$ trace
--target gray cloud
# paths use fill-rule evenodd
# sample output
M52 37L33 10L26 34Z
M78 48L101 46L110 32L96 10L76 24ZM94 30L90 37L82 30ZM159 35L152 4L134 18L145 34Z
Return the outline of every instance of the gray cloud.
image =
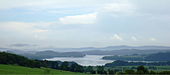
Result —
M16 47L34 47L38 45L26 44L13 44L9 46Z

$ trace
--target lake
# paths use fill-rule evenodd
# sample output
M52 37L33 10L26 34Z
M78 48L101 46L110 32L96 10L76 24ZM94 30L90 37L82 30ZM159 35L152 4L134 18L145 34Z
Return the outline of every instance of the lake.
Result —
M87 55L84 57L58 57L47 59L45 60L54 61L58 61L56 60L63 61L72 61L84 66L94 66L101 65L99 66L106 64L106 63L110 63L114 61L112 60L104 60L101 58L105 56L103 55Z

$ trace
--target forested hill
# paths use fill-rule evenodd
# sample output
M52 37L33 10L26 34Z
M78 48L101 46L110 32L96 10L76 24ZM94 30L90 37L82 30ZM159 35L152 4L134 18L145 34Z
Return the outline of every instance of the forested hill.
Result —
M55 69L62 70L70 71L75 72L83 72L83 66L76 64L78 63L72 62L67 62L55 61L39 60L35 60L29 59L23 56L21 56L14 54L4 52L0 52L0 64L7 64L16 65L28 67L34 68L38 68L43 67Z
M0 52L0 64L13 64L22 66L31 67L37 67L37 68L42 66L43 65L39 62L41 61L31 60L23 56L21 56L14 54L4 52Z
M41 60L49 58L60 57L83 57L86 55L80 52L58 52L49 50L45 51L39 51L31 53L32 52L23 51L23 52L19 50L7 50L8 53L12 53L23 56L27 57L31 59L36 59Z
M170 61L170 52L159 52L161 53L157 53L145 55L141 55L137 54L129 55L115 56L107 56L103 57L103 59L108 60L117 60L130 61Z
M170 61L170 52L163 52L159 53L151 54L145 57L145 60L148 61Z
M170 62L169 61L165 62L148 62L150 63L146 62L131 62L116 60L118 61L113 61L115 62L105 64L106 67L110 67L119 66L138 66L142 65L147 66L166 66L164 65L169 66L170 66Z

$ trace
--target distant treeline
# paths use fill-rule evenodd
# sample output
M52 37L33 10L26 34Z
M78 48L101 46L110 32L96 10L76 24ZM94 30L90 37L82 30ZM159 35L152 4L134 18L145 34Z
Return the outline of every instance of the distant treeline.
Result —
M59 57L83 57L86 55L80 52L58 52L47 50L49 51L39 51L34 53L24 52L23 53L19 51L6 51L9 53L13 53L19 55L24 56L31 59L36 59L41 60L50 58Z
M170 66L170 61L164 62L130 62L118 60L117 61L113 61L115 62L105 64L106 67L110 67L119 66L137 66L141 65L148 66Z
M157 53L144 55L135 54L131 55L127 55L117 56L118 55L114 56L107 56L103 57L103 59L108 60L117 60L130 61L170 61L170 57L169 59L170 56L170 52L159 52L161 53Z

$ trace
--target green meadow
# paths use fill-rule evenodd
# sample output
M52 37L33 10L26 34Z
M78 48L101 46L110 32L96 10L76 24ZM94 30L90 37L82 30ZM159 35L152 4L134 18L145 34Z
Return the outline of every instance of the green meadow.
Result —
M64 71L52 69L46 68L31 68L19 66L11 65L0 65L0 75L91 75L89 74L78 73L72 72Z

